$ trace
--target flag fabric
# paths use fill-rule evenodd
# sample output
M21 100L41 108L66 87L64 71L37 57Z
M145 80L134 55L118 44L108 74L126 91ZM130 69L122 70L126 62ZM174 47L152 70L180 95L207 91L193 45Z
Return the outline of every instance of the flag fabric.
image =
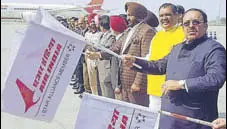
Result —
M84 48L85 44L83 39L78 35L69 30L62 25L44 10L40 9L30 22L22 40L18 41L20 45L12 66L5 83L5 86L2 92L2 99L1 110L8 113L19 116L38 120L47 121L49 122L53 119L57 109L63 96L67 86L68 86L73 72L78 62Z
M86 93L84 93L83 96L80 107L75 126L75 129L153 129L158 115L158 113L146 107L117 100L94 95Z

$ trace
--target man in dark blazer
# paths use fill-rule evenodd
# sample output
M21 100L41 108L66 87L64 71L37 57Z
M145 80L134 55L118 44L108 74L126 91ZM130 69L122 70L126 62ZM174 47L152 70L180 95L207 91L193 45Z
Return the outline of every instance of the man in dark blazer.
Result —
M157 75L166 74L166 81L163 85L162 89L163 93L161 105L161 110L179 114L202 120L211 122L217 118L218 118L217 97L218 97L219 90L223 85L226 79L226 51L224 47L219 43L211 39L206 36L207 26L207 16L202 10L193 8L186 11L186 12L183 18L183 27L186 38L186 40L181 44L176 45L166 57L157 61L148 61L128 55L123 56L125 65L129 66L133 69L144 73ZM211 129L211 127L206 126L162 115L161 116L159 129ZM136 63L142 67L142 70L135 67L132 67L132 63Z

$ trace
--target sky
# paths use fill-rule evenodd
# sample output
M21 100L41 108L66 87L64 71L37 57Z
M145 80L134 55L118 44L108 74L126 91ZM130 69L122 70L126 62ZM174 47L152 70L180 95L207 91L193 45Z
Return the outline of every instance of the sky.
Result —
M208 16L208 20L215 20L219 13L220 11L220 17L226 17L226 0L104 0L103 9L108 9L112 10L111 13L112 14L126 13L124 11L124 6L125 2L130 1L136 1L142 4L148 9L158 15L158 10L161 4L168 2L170 3L182 5L186 10L190 8L197 8L201 9L206 12ZM15 3L25 3L44 4L73 4L78 5L76 4L83 5L88 4L90 0L1 0L2 3L12 2Z

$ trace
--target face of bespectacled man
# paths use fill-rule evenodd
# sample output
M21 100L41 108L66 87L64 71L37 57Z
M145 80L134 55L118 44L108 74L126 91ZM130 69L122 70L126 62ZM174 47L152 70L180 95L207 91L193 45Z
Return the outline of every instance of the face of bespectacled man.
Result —
M165 7L160 8L159 13L159 18L161 25L164 30L168 30L171 29L175 24L176 26L177 20L177 15L173 13L172 8L169 6L167 7L163 8Z
M207 28L207 23L204 23L202 14L200 12L196 11L190 11L186 13L183 18L183 28L185 36L188 41L191 41L197 39L201 37L206 34Z

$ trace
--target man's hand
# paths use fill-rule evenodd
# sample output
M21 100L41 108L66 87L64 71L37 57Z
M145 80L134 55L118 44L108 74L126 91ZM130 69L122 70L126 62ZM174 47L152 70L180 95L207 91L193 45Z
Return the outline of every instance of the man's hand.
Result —
M120 88L115 88L114 93L116 94L120 94L121 92Z
M140 87L133 83L131 87L131 92L136 92L140 91Z
M162 94L165 95L171 90L176 91L177 90L184 89L184 86L179 84L179 81L175 80L169 80L165 82L162 86Z
M85 51L87 52L85 53L89 59L94 60L99 59L101 56L102 55L98 52Z
M123 55L122 58L124 64L129 67L133 67L133 63L135 62L135 57L134 57L130 55Z
M212 122L213 126L213 129L226 129L226 119L222 118L219 118L217 119Z

